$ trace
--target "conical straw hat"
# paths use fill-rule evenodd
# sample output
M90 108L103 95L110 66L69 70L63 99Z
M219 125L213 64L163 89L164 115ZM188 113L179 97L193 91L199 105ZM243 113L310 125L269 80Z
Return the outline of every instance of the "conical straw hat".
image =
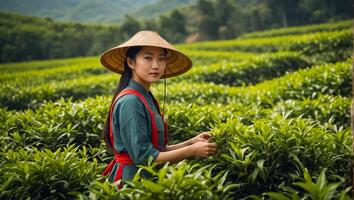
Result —
M124 43L116 47L109 49L102 54L100 58L101 63L107 68L112 71L117 73L122 74L124 70L124 63L128 47L137 46L149 46L165 48L167 50L166 63L166 74L160 78L167 78L179 75L184 73L192 67L192 63L191 59L176 49L169 43L160 36L157 32L151 31L139 31L134 36Z

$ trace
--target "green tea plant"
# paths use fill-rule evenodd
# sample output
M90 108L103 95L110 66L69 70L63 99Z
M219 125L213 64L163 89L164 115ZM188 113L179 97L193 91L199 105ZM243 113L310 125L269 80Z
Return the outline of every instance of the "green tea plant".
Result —
M212 82L218 84L225 84L235 86L249 85L275 78L302 68L308 67L310 64L303 59L299 53L284 52L274 53L274 54L258 56L254 58L240 62L222 62L211 65L201 68L201 67L192 69L191 72L174 79L178 81L183 79L196 82Z
M344 129L338 128L334 125L321 126L314 121L309 119L302 119L301 117L289 119L285 117L279 118L255 120L252 126L245 125L236 119L230 121L213 129L214 139L221 148L219 153L214 159L210 159L205 161L201 160L199 162L207 164L216 162L222 166L221 169L230 169L230 180L243 185L234 194L239 198L244 197L245 194L261 194L267 191L277 191L280 184L289 184L295 181L292 174L300 176L306 167L311 173L319 173L323 167L328 168L328 174L346 177L348 183L350 169L348 161L351 155L351 150L350 128Z
M352 38L352 30L349 28L337 31L319 32L298 35L278 36L270 38L257 38L241 39L206 42L194 43L196 44L181 45L180 48L187 48L193 50L204 50L221 51L219 50L228 51L233 51L264 52L289 51L297 51L306 56L313 56L312 62L322 62L320 63L342 61L351 56L352 47L353 43ZM336 48L336 52L332 50Z
M218 152L207 158L192 158L173 164L158 164L149 162L148 166L141 166L133 181L123 181L124 187L118 191L115 183L110 183L100 174L113 157L113 153L108 150L100 136L102 131L110 102L119 77L100 66L98 57L65 59L4 64L0 65L0 171L0 199L347 199L352 198L349 193L351 183L350 172L350 160L353 154L350 130L351 72L352 31L348 28L349 22L274 30L252 34L235 40L203 42L177 46L191 57L195 65L189 72L179 77L168 79L165 113L169 126L170 144L187 140L203 131L209 131L212 136L209 140L218 144ZM150 89L162 106L164 90L163 80ZM150 172L151 178L142 176L142 172Z
M247 105L251 103L254 103L265 108L272 107L278 101L290 99L315 98L319 95L327 94L332 95L350 96L351 92L351 82L350 69L351 65L349 59L348 61L331 64L325 64L317 66L314 66L308 69L304 69L285 75L281 77L266 81L253 86L243 87L232 87L210 83L201 83L189 82L185 80L180 82L171 84L167 93L166 99L170 102L188 102L193 101L194 104L201 105L213 102L226 103L238 102ZM151 89L159 99L163 99L163 85L161 84Z
M253 87L240 88L234 87L227 87L223 85L218 85L210 83L189 83L186 81L175 82L170 85L168 98L173 101L184 102L192 100L198 104L210 103L211 100L222 102L229 102L238 99L243 101L251 96L259 98L261 96L260 92L268 92L268 94L279 95L283 98L296 98L314 96L319 93L330 94L339 94L346 97L350 92L350 80L349 71L350 65L349 60L347 61L329 65L326 64L295 72L273 80L259 84ZM54 82L35 87L26 87L18 89L10 84L2 86L2 93L0 93L0 106L12 109L36 108L44 102L49 100L54 101L62 97L66 98L81 99L91 96L107 94L115 88L115 82L119 78L113 74L107 75L100 75L87 78L81 78L64 81ZM158 86L152 89L157 97L162 98L163 85L159 84ZM273 97L265 96L265 99L274 99ZM318 73L323 69L325 73ZM302 90L302 88L307 88L307 90ZM241 94L244 98L239 98Z
M337 45L338 41L342 41L344 46L340 47L349 47L351 43L347 44L343 43L351 39L351 29L349 28L338 31L316 32L307 34L295 35L284 36L280 36L269 38L254 38L246 39L224 40L214 41L200 42L191 44L187 44L176 46L183 49L198 50L212 50L216 51L220 50L225 51L232 51L236 50L240 51L261 52L272 52L282 50L290 50L293 45L302 45L305 47L313 43L313 41L318 44L323 44L326 48L326 46Z
M150 159L147 166L141 166L138 172L132 181L123 181L124 185L122 189L118 192L112 192L113 189L111 185L103 182L97 181L92 185L89 191L89 194L84 194L78 195L83 199L88 199L90 196L98 199L111 199L115 198L130 199L194 199L232 199L232 190L239 187L239 184L227 182L228 171L224 170L214 175L213 170L217 165L212 165L202 166L196 163L194 164L190 164L185 161L179 162L178 164L174 165L167 163L162 166L158 167L155 163L151 163L152 159ZM152 176L150 179L142 178L140 174L142 170L148 171Z
M26 110L25 112L14 112L4 109L0 109L0 114L2 122L1 131L1 140L0 144L9 148L25 147L32 146L40 149L44 147L49 148L54 150L67 144L72 144L98 147L101 143L100 135L103 128L104 119L108 108L108 103L107 98L99 97L96 102L94 99L88 100L84 103L77 103L67 102L62 99L60 102L46 104L43 108L34 111L30 110Z
M350 192L350 187L341 190L340 186L346 181L341 177L337 176L338 182L328 183L326 179L325 169L321 171L320 175L317 177L317 181L314 183L310 174L305 167L304 177L298 181L293 183L294 187L299 186L297 188L293 188L288 186L281 186L282 192L268 192L263 194L263 196L267 196L273 199L279 200L302 199L317 199L321 200L334 199L349 200L351 199L349 195L346 195ZM249 198L256 199L262 199L253 195ZM300 188L304 191L300 191L297 189Z
M185 49L181 48L181 49L186 55L190 56L193 61L193 64L198 66L199 65L208 64L216 62L220 62L221 60L228 61L236 61L248 59L249 59L258 55L256 53L248 52L239 52L235 51L231 52L219 51L215 51L195 50L190 50L187 48Z
M56 59L37 61L31 61L23 62L11 63L1 64L0 67L0 71L4 73L15 73L29 71L38 70L42 70L46 69L59 67L79 64L90 63L94 63L94 65L98 65L99 64L98 59L98 57L79 57L75 58L57 59Z
M351 28L353 24L352 20L345 20L347 21L343 21L332 23L319 24L304 26L300 26L283 28L273 29L265 31L261 31L257 32L247 33L241 36L240 38L244 39L249 38L258 38L271 37L285 35L293 35L309 33L318 32L336 31L338 30L347 29Z
M4 148L1 149L1 158L0 179L3 184L0 188L0 199L59 199L74 198L77 193L86 191L89 187L91 182L101 175L97 173L104 169L100 166L95 158L90 158L87 154L89 150L84 147L82 148L71 146L52 151L48 149L39 150L35 148L22 148L15 150Z
M47 101L53 101L57 100L61 98L67 98L71 97L74 99L82 99L91 96L106 94L110 93L110 89L114 89L114 81L118 80L116 75L112 74L104 74L102 75L92 76L88 78L84 77L75 79L71 79L63 81L53 82L34 87L29 86L27 87L17 88L12 85L6 85L2 86L1 90L0 99L0 106L18 110L29 108L34 109L40 106Z
M31 86L31 87L50 82L59 81L63 81L80 77L90 77L88 76L103 74L109 71L99 66L93 66L87 63L78 65L59 67L40 70L33 70L16 73L5 73L0 75L0 82L3 88L6 85L10 85L17 88L22 87L27 87ZM60 74L60 76L57 75Z
M319 95L317 99L290 100L283 101L274 106L274 114L269 114L272 115L281 114L286 115L290 118L300 116L313 119L319 122L324 123L330 122L339 126L350 127L350 111L351 99L346 97L326 95Z

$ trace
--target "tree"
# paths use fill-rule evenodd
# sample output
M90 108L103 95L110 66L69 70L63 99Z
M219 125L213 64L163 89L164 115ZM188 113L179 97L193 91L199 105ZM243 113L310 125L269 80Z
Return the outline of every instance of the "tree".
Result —
M228 39L236 37L238 31L239 33L240 29L240 13L241 13L237 6L233 4L228 0L219 0L215 2L216 18L218 26L218 33L219 39Z
M159 32L159 26L157 22L157 20L153 19L146 19L148 20L144 20L141 24L142 24L142 29L155 31Z
M199 13L198 26L198 30L200 34L200 35L206 39L217 39L219 35L218 34L219 25L216 16L216 12L213 5L210 1L206 0L199 0L196 6L197 12Z
M125 18L121 26L120 27L120 31L122 35L122 39L125 40L129 39L131 37L137 32L141 29L141 26L138 20L137 20L133 17L129 15L125 15Z
M179 42L183 42L183 40L186 36L187 35L186 22L185 16L183 15L176 9L171 14L167 16L162 15L159 19L160 29L161 34L168 40L174 43Z
M266 2L268 6L274 14L274 20L279 24L278 26L286 27L290 25L296 25L297 23L298 17L301 16L299 12L299 8L300 0L268 0L264 1Z

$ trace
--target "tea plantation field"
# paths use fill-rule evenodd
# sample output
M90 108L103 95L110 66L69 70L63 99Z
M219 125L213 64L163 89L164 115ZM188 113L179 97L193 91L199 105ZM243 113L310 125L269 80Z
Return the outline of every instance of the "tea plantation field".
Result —
M0 64L0 199L200 199L350 199L351 174L352 140L350 127L351 81L353 34L351 20L336 23L279 29L250 33L234 40L214 41L175 45L193 59L194 67L183 75L167 80L167 91L165 111L169 126L170 144L186 140L203 131L211 131L214 140L218 145L218 153L206 159L194 158L171 164L157 165L151 162L143 168L153 174L153 179L144 179L137 176L120 190L100 175L112 157L112 153L107 150L101 136L105 119L119 76L105 69L99 62L99 57L90 57ZM152 86L152 91L162 105L164 86L163 81Z

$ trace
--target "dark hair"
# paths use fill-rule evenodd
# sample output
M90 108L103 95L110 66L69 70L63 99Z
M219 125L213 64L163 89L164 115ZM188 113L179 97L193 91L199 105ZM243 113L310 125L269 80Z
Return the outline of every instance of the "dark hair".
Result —
M115 99L120 92L126 88L132 76L132 69L128 66L127 59L128 57L134 60L137 54L142 48L141 46L134 46L128 48L126 53L126 57L124 63L124 70L122 75L121 76L116 89L114 90L114 94L109 109L111 107ZM111 143L110 136L110 109L108 112L103 132L104 139L106 144L109 149L114 149L114 148Z

